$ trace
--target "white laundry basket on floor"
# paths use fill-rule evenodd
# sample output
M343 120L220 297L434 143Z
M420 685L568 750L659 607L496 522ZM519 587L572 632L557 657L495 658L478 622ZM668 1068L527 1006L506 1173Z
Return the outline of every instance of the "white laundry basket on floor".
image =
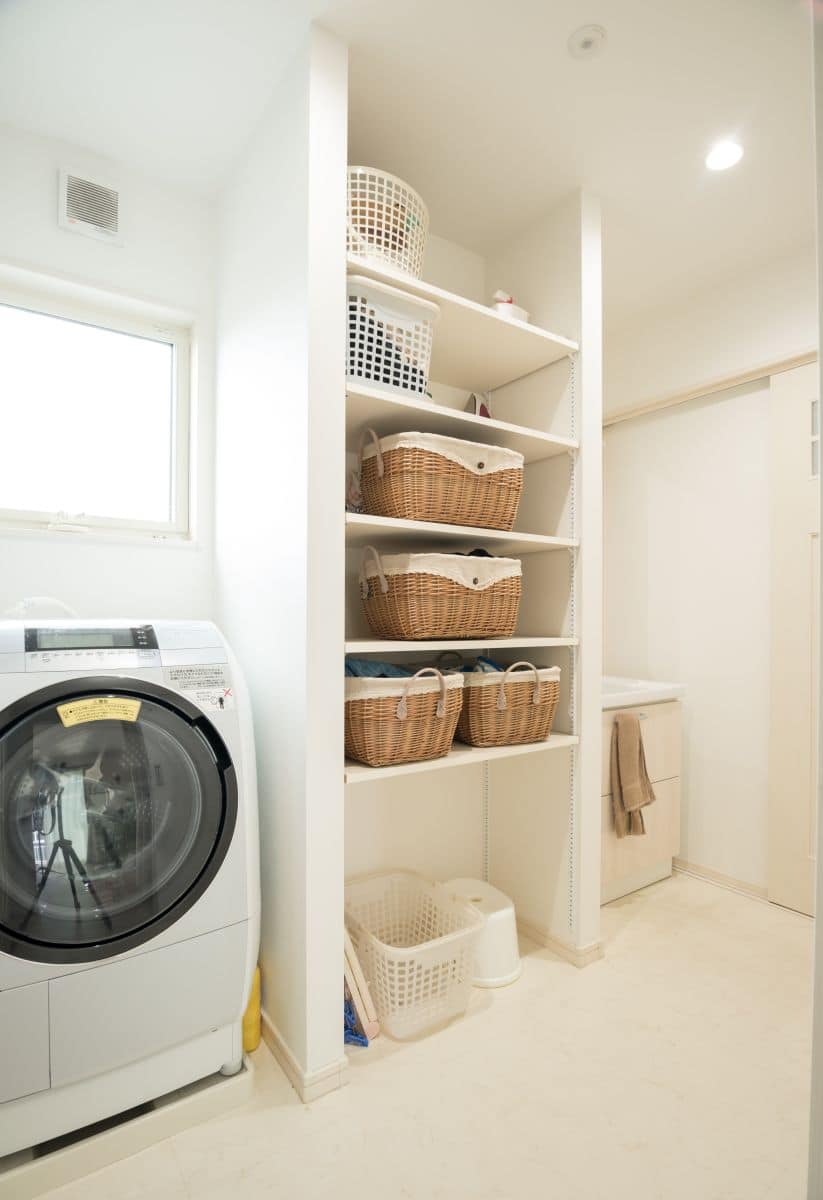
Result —
M383 1032L396 1039L410 1038L465 1011L471 992L475 943L484 921L475 908L457 897L448 887L432 882L413 872L397 871L355 879L345 885L345 920L365 973Z

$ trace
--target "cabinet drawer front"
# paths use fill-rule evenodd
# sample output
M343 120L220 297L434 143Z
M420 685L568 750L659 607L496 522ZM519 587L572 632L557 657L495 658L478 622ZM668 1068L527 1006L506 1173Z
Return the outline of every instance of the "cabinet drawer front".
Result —
M132 1063L241 1019L247 948L246 924L239 924L133 957L53 980L50 985L51 1069L55 1088Z
M610 768L610 753L612 730L617 712L632 713L639 717L649 776L653 783L680 776L681 770L681 706L679 700L619 710L604 711L603 716L601 796L611 793Z
M601 885L604 892L619 879L630 876L662 860L677 857L680 846L680 779L671 779L655 784L656 802L642 809L647 833L641 836L630 836L620 839L615 836L611 795L602 797L602 822Z
M49 1088L50 1083L48 983L41 983L0 992L0 1103L20 1098Z

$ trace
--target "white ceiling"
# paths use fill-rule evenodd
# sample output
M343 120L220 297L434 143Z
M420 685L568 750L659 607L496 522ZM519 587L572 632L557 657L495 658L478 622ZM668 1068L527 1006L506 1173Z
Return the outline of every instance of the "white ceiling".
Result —
M585 186L603 199L606 297L612 322L658 304L669 294L690 291L814 240L814 175L809 4L791 0L523 0L501 5L498 0L415 0L413 19L398 21L394 4L349 0L331 20L352 42L350 160L378 164L408 179L430 203L436 233L481 249L504 239L574 187ZM574 59L567 50L568 35L583 23L598 23L607 29L607 48L588 62ZM703 160L710 143L732 133L746 148L741 165L723 174L706 171Z
M216 188L266 103L274 80L311 16L318 16L351 43L351 158L391 169L409 180L429 202L434 232L482 251L536 217L570 189L585 185L603 199L607 301L613 323L764 261L812 244L814 234L811 63L808 0L542 0L291 0L0 0L0 122L58 138L202 191ZM577 26L593 21L607 27L606 52L591 61L575 61L566 50L567 37ZM746 147L743 162L728 173L707 173L702 160L711 141L732 133Z

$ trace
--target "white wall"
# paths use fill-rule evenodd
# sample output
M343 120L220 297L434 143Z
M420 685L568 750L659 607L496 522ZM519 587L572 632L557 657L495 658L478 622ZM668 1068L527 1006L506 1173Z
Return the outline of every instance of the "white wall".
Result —
M823 1096L823 920L818 919L815 924L813 1019L809 1153L807 1200L814 1200L823 1194ZM823 229L823 11L816 5L812 10L814 42L815 144L816 170L816 209L818 230ZM823 821L821 817L821 802L823 798L823 773L819 769L818 783L816 914L823 914ZM823 239L818 235L816 266L819 296L823 297ZM823 703L819 696L817 704L819 746L823 744ZM823 688L823 639L818 638L818 652L820 659L818 674L819 687ZM823 305L818 313L818 332L823 340ZM820 387L819 395L823 396L823 368L819 361Z
M210 616L213 611L213 578L211 485L213 444L212 424L214 223L211 206L193 195L156 183L74 147L0 128L0 268L9 263L49 277L58 277L179 311L194 323L198 384L195 400L195 543L186 545L96 535L0 532L0 612L27 595L56 595L83 616ZM111 246L61 230L57 225L57 171L67 165L78 171L102 171L122 189L124 246Z
M270 1029L306 1084L342 1065L341 1017L343 809L340 743L328 730L342 730L343 577L344 423L344 324L339 318L345 293L345 234L346 50L327 34L315 30L277 84L270 104L225 193L221 224L218 323L218 401L216 550L220 621L234 645L250 686L256 729L261 828L263 1004Z
M491 299L486 294L485 261L478 253L430 233L427 240L423 271L423 277L426 281L480 303L488 303Z
M818 336L815 247L810 246L794 255L764 264L708 292L683 297L674 304L668 304L625 326L620 320L619 297L608 297L605 345L604 411L606 417L686 392L700 391L701 386L816 349Z
M604 447L604 659L606 673L684 682L688 689L684 705L684 751L681 859L759 887L766 886L768 771L769 585L768 380L606 428Z

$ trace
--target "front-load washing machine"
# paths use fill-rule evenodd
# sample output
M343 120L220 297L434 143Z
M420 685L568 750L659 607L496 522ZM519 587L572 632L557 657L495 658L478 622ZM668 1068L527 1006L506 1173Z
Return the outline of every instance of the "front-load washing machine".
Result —
M257 957L260 901L256 781L251 715L240 670L219 631L209 622L44 620L0 622L0 1156L121 1112L216 1072L233 1073L242 1066L241 1022Z

